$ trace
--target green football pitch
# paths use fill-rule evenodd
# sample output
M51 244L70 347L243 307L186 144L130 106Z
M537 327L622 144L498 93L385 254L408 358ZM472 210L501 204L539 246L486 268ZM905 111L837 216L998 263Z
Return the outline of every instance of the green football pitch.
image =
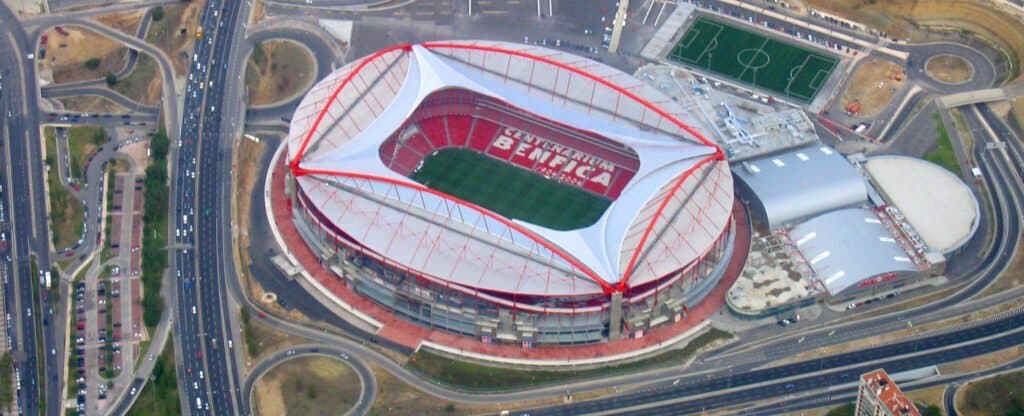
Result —
M410 175L411 179L428 187L483 207L511 219L515 219L547 228L562 231L578 229L591 225L598 220L611 203L609 199L561 182L547 179L541 175L496 159L473 150L460 148L444 148L426 158L418 169Z
M746 84L773 91L779 97L786 97L806 103L810 102L820 90L838 63L838 58L815 52L759 34L715 21L704 17L698 17L669 54L669 59L713 72Z

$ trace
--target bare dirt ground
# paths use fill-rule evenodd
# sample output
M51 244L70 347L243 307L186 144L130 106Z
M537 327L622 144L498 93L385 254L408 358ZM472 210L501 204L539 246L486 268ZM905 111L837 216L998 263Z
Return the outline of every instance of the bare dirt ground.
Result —
M46 11L44 6L45 0L3 0L3 4L5 5L20 18L30 17L42 14Z
M1009 414L1012 409L1020 405L1020 397L1024 397L1024 371L1018 371L970 383L962 387L957 396L957 407L961 414L968 416L981 416Z
M246 350L248 359L248 364L254 364L259 361L274 353L282 350L309 342L309 340L277 330L265 324L256 316L252 316L247 330L252 332L252 339L256 342L255 346L247 346Z
M314 59L307 49L291 41L281 40L270 40L257 45L250 56L246 68L246 86L249 91L250 105L264 105L271 104L293 96L310 87L316 75Z
M48 42L46 58L39 61L40 65L52 69L54 83L64 83L102 78L107 74L119 71L126 63L128 49L119 43L88 30L72 26L65 26L68 36L64 36L53 30L48 31ZM86 62L94 58L100 59L100 63L96 69L90 69L85 66Z
M114 28L126 34L134 36L141 22L141 19L144 14L144 10L137 10L135 11L131 11L100 16L93 19L96 21L107 26Z
M135 175L143 175L149 164L150 159L147 153L149 142L147 141L141 141L121 147L118 152L125 153L134 160L134 169L132 173Z
M286 361L268 371L254 386L256 407L259 415L282 415L286 414L311 415L343 414L355 404L361 391L361 385L353 369L346 364L335 359L326 357L302 357Z
M1024 31L1020 30L1020 21L1001 7L993 7L992 2L973 0L926 0L904 1L850 0L803 0L809 5L864 24L875 29L888 32L890 38L918 41L927 40L928 34L920 29L930 29L964 31L992 40L1008 53L1019 73L1024 56Z
M171 60L176 76L186 76L191 58L190 51L193 44L196 40L195 31L197 27L201 9L204 2L189 2L177 4L171 4L163 7L165 16L162 20L152 23L146 36L147 41L163 50Z
M266 18L266 3L262 0L255 0L252 11L250 21L251 19L251 24L255 24L261 21Z
M905 80L895 80L895 73L902 73L904 69L901 65L887 60L879 59L871 59L860 66L853 78L842 99L842 105L845 109L849 104L856 102L860 104L861 108L858 116L868 118L872 117L886 108L890 103L895 95L892 91L894 87L897 92L904 86Z
M937 405L941 407L943 402L943 394L945 389L945 385L940 385L934 387L911 391L904 391L907 397L914 402L923 403L927 405Z
M939 55L927 60L925 67L926 73L931 77L941 82L949 83L953 84L968 81L973 75L973 67L964 59L954 55Z
M125 114L129 112L127 109L103 97L91 95L77 96L58 98L57 99L64 107L68 111L92 113Z
M141 104L152 106L159 104L162 93L162 74L155 60L147 54L140 54L134 70L114 85L113 89L119 92L129 98Z
M423 416L442 415L495 414L503 410L507 410L547 406L563 403L563 397L558 397L524 402L483 405L460 403L450 403L425 393L396 378L378 366L369 364L377 381L378 393L369 414L375 416L382 415L393 416L410 415L414 414ZM573 393L573 401L587 400L610 395L616 392L612 388L603 390Z

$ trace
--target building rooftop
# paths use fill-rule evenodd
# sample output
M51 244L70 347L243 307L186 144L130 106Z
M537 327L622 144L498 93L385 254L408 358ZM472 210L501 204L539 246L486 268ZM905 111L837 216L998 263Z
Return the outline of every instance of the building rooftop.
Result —
M946 253L956 250L970 239L978 227L979 205L971 191L961 179L944 168L921 159L902 156L876 156L868 159L864 166L867 172L887 201L899 208L908 222L929 248Z
M742 162L733 166L733 172L758 198L764 209L770 229L779 229L811 216L839 208L861 205L867 202L867 189L863 175L839 153L828 146L817 144Z
M907 416L920 416L920 413L912 401L907 398L902 391L891 379L883 368L861 375L861 384L863 388L870 389L874 395L889 411L892 415Z
M887 273L901 271L918 271L918 267L907 254L895 237L883 224L879 216L868 208L849 208L830 212L811 219L793 228L789 233L790 238L822 286L831 294L836 294L869 278Z

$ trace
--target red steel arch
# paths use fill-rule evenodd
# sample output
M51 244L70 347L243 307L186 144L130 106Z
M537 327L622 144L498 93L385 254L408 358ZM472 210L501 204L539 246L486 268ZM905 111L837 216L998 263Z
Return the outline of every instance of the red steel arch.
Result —
M623 87L581 69L547 57L522 51L493 46L444 42L425 42L420 45L428 49L460 49L511 55L544 63L574 73L613 90L622 95L633 100L653 112L668 120L704 144L715 149L715 153L703 159L683 173L673 185L670 193L664 197L657 210L646 227L643 235L627 266L625 273L614 286L610 284L592 270L558 247L522 227L491 211L449 195L433 190L421 185L402 182L389 178L366 174L325 169L308 169L300 166L300 162L314 134L327 114L329 105L325 105L320 111L289 166L294 177L306 175L319 174L381 181L429 193L461 204L477 211L527 236L576 267L601 286L605 293L622 292L629 288L628 282L633 273L634 267L642 248L649 238L658 219L662 216L669 201L682 186L685 181L700 167L710 162L726 159L721 148L688 125L671 114ZM341 92L366 66L385 54L398 50L411 51L412 44L399 44L380 50L364 59L339 83L326 102L333 102Z

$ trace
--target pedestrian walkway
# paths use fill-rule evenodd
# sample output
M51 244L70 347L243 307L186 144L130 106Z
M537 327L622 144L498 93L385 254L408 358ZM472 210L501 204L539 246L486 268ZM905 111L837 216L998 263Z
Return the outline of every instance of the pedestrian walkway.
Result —
M361 311L380 322L383 326L378 335L411 349L417 349L424 340L460 349L465 352L487 356L496 361L506 358L553 361L562 363L566 360L583 359L623 354L664 342L675 338L706 320L723 308L726 294L742 270L750 244L750 230L744 206L737 200L734 205L733 214L735 219L734 250L735 255L731 258L724 275L708 296L699 304L689 309L688 313L677 323L656 328L640 338L626 339L597 344L577 346L536 346L527 349L513 344L485 344L473 338L420 326L400 318L384 307L352 291L341 278L321 264L318 257L306 244L292 220L292 208L290 201L284 193L286 166L283 157L274 167L269 183L271 207L267 207L273 218L283 241L279 241L306 271L305 275L314 280L334 297Z

